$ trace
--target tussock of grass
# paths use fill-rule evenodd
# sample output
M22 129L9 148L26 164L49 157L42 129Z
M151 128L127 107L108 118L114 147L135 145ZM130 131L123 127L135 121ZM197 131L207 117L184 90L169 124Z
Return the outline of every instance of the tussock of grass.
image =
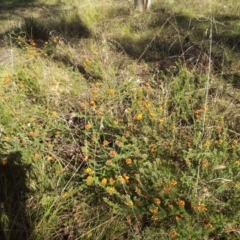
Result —
M209 12L210 1L197 2L193 1L172 2L156 1L151 12L140 14L134 9L132 4L109 1L84 0L48 4L41 2L49 14L40 13L35 16L26 13L17 28L12 23L5 29L1 39L4 54L0 58L0 165L1 239L189 239L239 239L239 152L240 148L239 65L237 60L239 45L236 39L238 12L233 10L228 16L225 9L232 9L231 1L224 2L224 6L211 0L213 11ZM226 22L233 32L227 32ZM11 11L18 13L18 5ZM209 13L216 17L216 22Z

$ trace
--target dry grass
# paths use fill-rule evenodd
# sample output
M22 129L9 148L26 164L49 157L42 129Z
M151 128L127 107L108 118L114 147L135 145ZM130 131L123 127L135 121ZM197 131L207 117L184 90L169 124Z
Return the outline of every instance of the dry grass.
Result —
M2 19L0 23L2 27L0 59L0 127L1 221L0 239L117 239L188 239L239 239L239 156L240 144L239 71L238 12L238 2L233 6L233 1L180 1L155 1L151 12L141 14L135 11L132 2L84 0L78 1L47 2L42 1L21 5L5 5L1 12Z

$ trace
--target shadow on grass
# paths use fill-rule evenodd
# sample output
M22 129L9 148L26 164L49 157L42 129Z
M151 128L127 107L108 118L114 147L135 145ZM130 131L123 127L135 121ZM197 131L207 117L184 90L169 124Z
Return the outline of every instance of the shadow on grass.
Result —
M25 7L29 5L35 3L33 2L37 2L37 0L1 0L0 3L1 10L10 10L15 9L21 7Z
M201 64L201 73L207 73L208 63L211 60L214 72L221 73L227 73L229 79L234 78L232 86L237 87L236 81L239 77L231 69L234 63L236 69L240 67L239 61L237 60L240 52L240 28L236 16L221 15L211 19L206 17L199 18L195 18L179 13L170 13L161 9L156 9L151 13L144 13L140 15L137 21L131 20L129 24L130 32L116 36L114 40L121 46L118 51L123 51L128 54L131 58L144 61L151 64L157 65L158 71L168 68L177 68L177 62L191 69L197 69ZM210 43L212 47L210 55Z
M30 226L29 220L26 213L26 197L28 190L26 181L27 177L28 167L23 165L22 161L21 152L13 152L9 154L1 154L0 159L2 163L0 166L0 205L1 203L0 214L1 218L0 221L1 225L0 232L0 239L7 239L11 240L20 239L18 240L34 239L32 234L32 230Z
M7 24L10 26L0 30L0 40L10 33L21 34L25 35L27 39L40 40L44 41L48 41L51 36L53 32L65 38L77 38L86 37L90 36L90 31L84 23L81 18L75 10L72 4L69 10L63 10L61 2L53 5L43 4L34 4L35 0L30 1L4 1L0 9L0 20L4 22L9 22L11 19L11 22L16 22L16 24Z
M183 53L182 45L186 37L187 37L200 47L208 48L210 43L210 36L211 20L206 18L198 19L183 15L173 14L171 15L163 11L158 14L154 13L151 21L146 25L145 19L146 17L145 12L141 17L140 15L138 20L147 26L142 29L136 26L135 22L130 26L133 35L142 31L143 36L137 39L131 36L119 36L115 39L119 42L130 57L137 58L141 57L146 61L160 60L164 57L171 57L174 55ZM212 37L213 43L216 47L214 50L222 52L222 49L217 49L221 43L222 47L226 47L236 51L240 51L240 36L239 31L240 29L237 24L235 17L221 16L220 20L214 20ZM236 22L233 26L229 26L229 22ZM224 23L224 19L227 19L228 24ZM144 34L148 31L148 35ZM231 27L234 29L231 31ZM145 52L143 55L143 49Z

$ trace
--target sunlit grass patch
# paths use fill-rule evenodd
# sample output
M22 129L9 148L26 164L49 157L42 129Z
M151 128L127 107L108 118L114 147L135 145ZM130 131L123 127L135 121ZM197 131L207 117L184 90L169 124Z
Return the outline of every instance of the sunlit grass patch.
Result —
M209 57L210 40L194 34L194 30L188 32L190 45L185 49L185 34L188 30L189 15L199 11L196 2L190 3L191 14L186 14L187 2L171 3L172 10L166 9L169 5L154 4L152 12L141 15L125 3L117 13L119 3L84 0L63 3L56 9L62 14L56 15L53 25L48 25L52 19L35 19L22 26L22 32L14 31L8 36L6 46L10 54L7 60L0 58L0 147L1 188L7 197L9 183L4 185L11 159L18 161L19 171L26 165L28 169L22 179L29 190L16 191L24 218L13 218L10 202L3 204L4 213L0 222L8 239L26 222L27 229L21 231L24 240L24 232L29 239L185 239L190 237L194 239L237 239L239 235L239 169L240 165L239 146L239 87L225 78L227 68L230 75L233 70L227 61L222 61L217 70L210 58L206 58L207 63L198 59L199 54L183 55L191 48L199 49ZM38 37L31 36L31 28L47 27L54 27L54 32L47 31L46 38L39 44ZM78 23L87 27L91 34L82 37ZM225 42L218 44L213 41L214 47L221 52ZM209 18L207 24L202 24L199 33L210 23ZM170 64L163 66L164 61L171 59ZM237 75L237 61L234 66L234 74ZM201 7L208 6L209 1L205 1ZM235 54L230 45L228 51ZM168 14L174 10L176 15Z

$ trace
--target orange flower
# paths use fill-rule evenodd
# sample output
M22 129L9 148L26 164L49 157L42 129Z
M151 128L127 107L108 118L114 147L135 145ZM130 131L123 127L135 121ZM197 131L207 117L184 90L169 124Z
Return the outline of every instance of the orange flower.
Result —
M129 175L128 177L125 173L123 176L123 179L126 181L124 182L129 182Z
M168 207L170 210L173 210L174 206L171 204L169 204Z
M109 154L111 157L115 157L117 155L116 151L112 150L111 150Z
M136 188L135 191L136 194L140 195L141 193L141 189L140 188Z
M151 220L155 222L159 220L159 218L157 216L153 215L152 214Z
M177 214L175 216L176 221L184 220L183 219L183 217L181 215Z
M90 101L90 105L93 107L96 107L96 105L95 101L91 100L93 101Z
M158 207L149 207L149 211L153 214L156 214L158 211Z
M177 236L178 235L176 230L174 229L170 231L170 234L171 238L176 238Z
M179 206L180 207L184 207L185 205L185 201L178 198L177 201L177 202Z
M207 167L209 165L209 161L206 159L202 161L202 165L203 167Z
M117 181L115 179L111 177L109 180L109 184L112 185Z
M155 146L151 146L150 149L151 152L153 153L157 152L157 148Z
M90 130L92 128L92 124L88 123L89 124L85 125L85 130Z
M2 160L2 163L1 164L5 166L6 164L7 166L7 160Z
M131 158L127 158L125 161L127 165L131 165L132 163L132 159Z
M102 144L102 146L106 146L109 145L110 142L106 141L108 140L104 140Z

